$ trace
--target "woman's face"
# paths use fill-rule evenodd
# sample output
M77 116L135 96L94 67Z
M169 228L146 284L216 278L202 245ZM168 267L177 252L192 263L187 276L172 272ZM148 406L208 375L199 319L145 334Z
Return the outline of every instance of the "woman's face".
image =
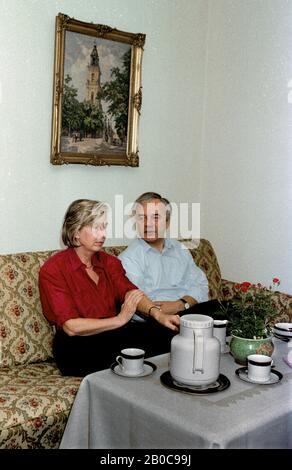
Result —
M106 239L106 232L107 224L106 215L104 215L98 219L99 220L94 221L92 225L88 225L79 230L76 236L78 242L80 246L84 247L87 251L96 252L100 250L104 243Z

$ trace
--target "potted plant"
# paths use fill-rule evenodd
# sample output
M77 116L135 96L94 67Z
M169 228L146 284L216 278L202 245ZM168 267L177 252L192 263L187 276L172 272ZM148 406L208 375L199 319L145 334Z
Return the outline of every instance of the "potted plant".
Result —
M246 359L249 354L263 354L271 356L274 349L271 333L272 322L277 313L272 297L275 292L275 288L279 286L280 282L278 278L274 278L272 286L266 287L259 284L253 284L249 282L234 285L235 295L226 305L222 305L222 310L229 321L229 330L231 334L230 351L236 362L246 366Z

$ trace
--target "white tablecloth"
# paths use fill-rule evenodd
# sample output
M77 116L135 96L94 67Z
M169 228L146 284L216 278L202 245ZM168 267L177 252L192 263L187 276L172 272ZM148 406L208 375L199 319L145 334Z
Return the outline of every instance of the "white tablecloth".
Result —
M235 370L239 367L228 353L221 355L220 372L228 377L231 383L229 388L220 392L203 396L186 394L168 389L160 383L160 375L169 368L169 354L148 359L157 365L157 371L146 377L135 379L124 378L113 373L110 369L91 374L83 379L71 411L61 444L62 449L90 448L95 449L159 449L231 448L292 448L292 369L281 359L287 351L287 343L275 340L275 350L273 357L276 369L284 374L282 381L273 385L257 385L244 382L235 375Z

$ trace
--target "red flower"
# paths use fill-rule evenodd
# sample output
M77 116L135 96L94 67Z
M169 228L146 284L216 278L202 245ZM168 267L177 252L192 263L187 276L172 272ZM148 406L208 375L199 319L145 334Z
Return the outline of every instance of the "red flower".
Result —
M249 288L251 285L251 283L246 281L241 284L241 285L247 288Z
M11 270L9 270L8 275L9 279L12 280L13 280L15 276L14 275L13 271Z
M41 419L39 418L40 417L36 418L33 422L35 428L40 428L42 425L43 424Z
M30 297L34 296L33 295L32 286L29 285L27 290L29 298Z
M18 305L16 304L13 308L13 312L17 317L20 316L20 310Z
M18 351L22 354L24 354L26 351L25 344L21 339L17 347Z
M4 326L1 326L0 331L0 335L2 338L6 338L6 331Z
M245 293L248 292L248 288L249 287L242 285L241 290L240 288L241 292Z
M33 407L34 407L34 408L38 406L39 404L36 398L33 397L33 398L29 400L29 404Z
M275 278L277 277L273 278L273 283L275 284L279 284L280 282L279 278Z

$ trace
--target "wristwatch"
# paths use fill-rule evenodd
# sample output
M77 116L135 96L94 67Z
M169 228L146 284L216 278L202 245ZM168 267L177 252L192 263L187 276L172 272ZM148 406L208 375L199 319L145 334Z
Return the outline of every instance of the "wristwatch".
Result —
M178 299L184 303L184 309L186 310L190 308L190 304L184 299L182 298Z

